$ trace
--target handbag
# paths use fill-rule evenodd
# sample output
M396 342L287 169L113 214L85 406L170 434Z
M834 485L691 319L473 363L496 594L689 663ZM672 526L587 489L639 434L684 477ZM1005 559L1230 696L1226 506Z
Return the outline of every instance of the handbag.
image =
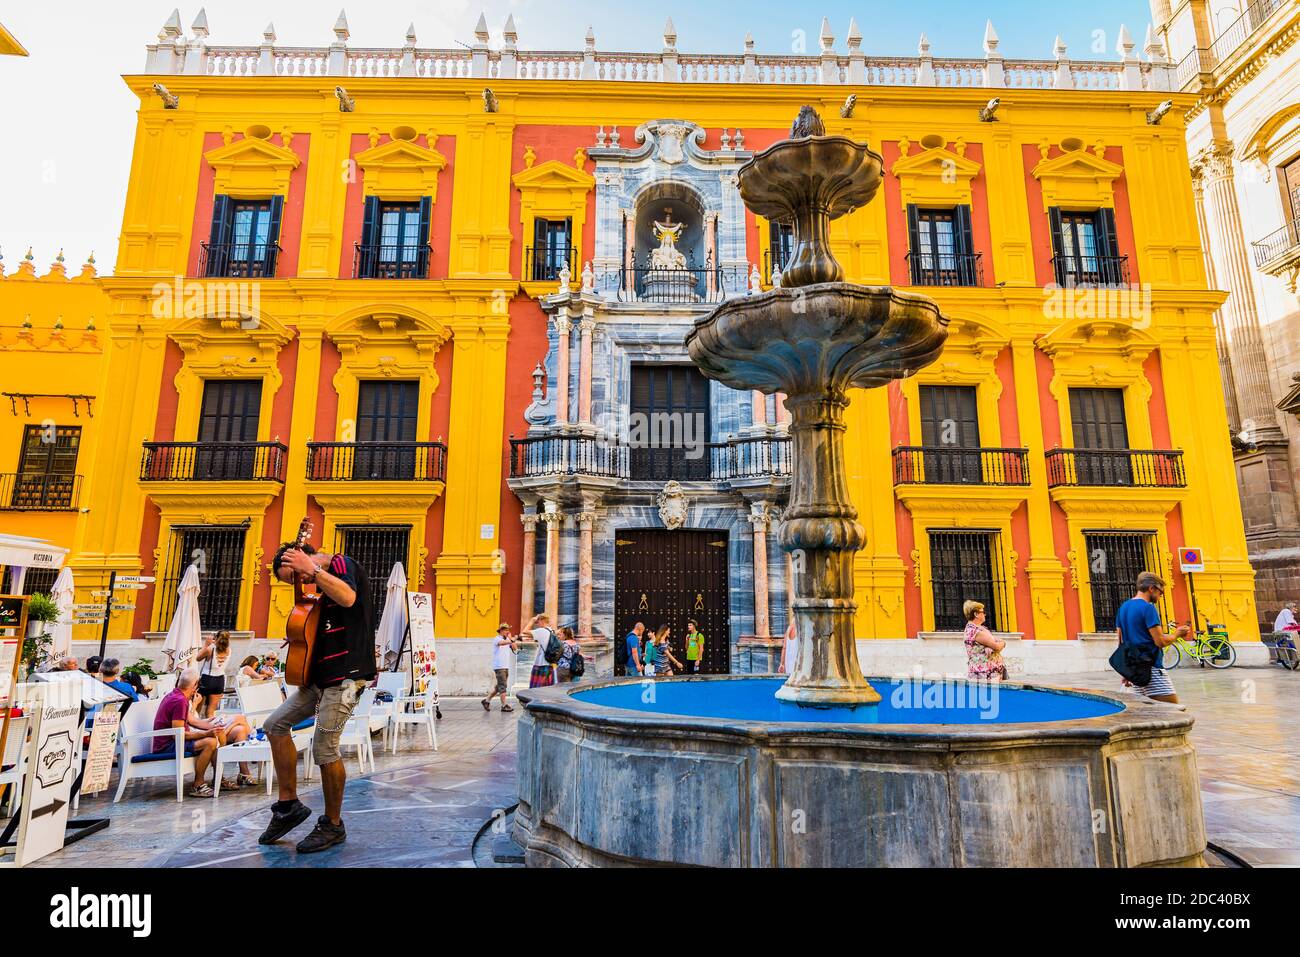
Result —
M1150 683L1152 669L1160 653L1158 648L1128 643L1121 643L1110 656L1109 663L1116 672L1135 686L1144 687Z

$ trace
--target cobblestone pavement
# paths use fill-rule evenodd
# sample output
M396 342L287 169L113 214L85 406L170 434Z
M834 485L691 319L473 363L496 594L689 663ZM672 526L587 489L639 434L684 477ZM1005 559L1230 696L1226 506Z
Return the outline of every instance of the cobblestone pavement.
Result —
M485 821L514 803L515 714L484 713L477 700L444 699L436 754L409 730L397 756L376 752L377 771L349 782L345 811L349 842L321 854L297 857L291 845L310 829L305 824L274 848L260 848L256 843L271 801L262 787L222 793L219 798L174 800L173 786L163 779L131 783L122 802L113 806L110 794L84 799L77 817L110 817L112 826L43 860L37 866L65 867L88 866L473 866L473 837ZM1208 838L1257 866L1300 866L1300 740L1294 717L1300 709L1300 674L1273 669L1179 669L1172 673L1181 701L1196 718L1194 730ZM1112 673L1033 677L1040 683L1124 693ZM319 780L302 790L305 802L320 810Z

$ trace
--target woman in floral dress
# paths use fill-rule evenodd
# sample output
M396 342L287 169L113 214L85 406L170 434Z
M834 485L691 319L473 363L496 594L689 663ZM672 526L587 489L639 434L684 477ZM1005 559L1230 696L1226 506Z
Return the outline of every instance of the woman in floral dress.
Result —
M1007 642L994 636L984 624L986 617L984 605L976 601L966 601L962 609L967 620L964 636L968 665L968 679L999 681L1007 678L1006 666L1000 655Z

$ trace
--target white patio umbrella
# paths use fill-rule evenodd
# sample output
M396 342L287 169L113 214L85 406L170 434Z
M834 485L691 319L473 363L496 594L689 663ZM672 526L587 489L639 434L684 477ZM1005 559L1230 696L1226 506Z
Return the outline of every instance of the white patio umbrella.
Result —
M179 600L162 649L170 656L174 670L191 664L194 654L202 647L202 635L198 600L201 590L200 579L197 565L191 564L187 569L178 587Z
M407 625L407 614L406 593L407 581L402 564L399 562L394 564L386 585L385 607L376 632L376 648L386 665L390 666L401 653Z
M71 655L72 623L75 587L71 567L65 566L60 572L52 586L50 593L59 612L59 618L53 629L50 656L52 661Z

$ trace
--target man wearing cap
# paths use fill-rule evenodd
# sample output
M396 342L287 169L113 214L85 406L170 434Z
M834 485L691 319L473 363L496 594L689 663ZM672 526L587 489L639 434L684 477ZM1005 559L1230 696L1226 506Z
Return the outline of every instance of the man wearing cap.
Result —
M485 711L490 711L491 698L499 695L501 700L501 711L509 713L514 710L507 702L510 674L514 666L514 658L518 650L519 639L511 634L509 624L501 623L498 628L494 644L492 665L495 677L495 686L481 702Z

